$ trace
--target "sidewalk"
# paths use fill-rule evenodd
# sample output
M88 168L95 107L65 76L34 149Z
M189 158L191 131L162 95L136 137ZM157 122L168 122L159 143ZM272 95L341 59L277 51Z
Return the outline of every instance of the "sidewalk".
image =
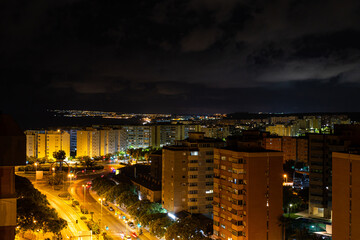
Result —
M126 216L127 219L131 219L130 215L128 214L127 214L126 210L115 204L111 202L107 202L110 204L108 205L114 208L114 209L120 211L122 215ZM148 229L144 228L142 228L143 232L144 233L140 236L139 237L145 236L147 238L153 240L159 240L158 238L152 235L151 234ZM91 189L89 189L89 192L92 197L100 204L101 204L99 200L98 200L100 197L96 192ZM128 226L126 223L126 228L128 228ZM132 229L131 231L133 231Z
M319 217L315 217L312 215L308 214L307 210L304 211L295 213L295 214L300 216L304 218L311 219L315 221L317 221L325 223L330 223L331 225L331 220Z

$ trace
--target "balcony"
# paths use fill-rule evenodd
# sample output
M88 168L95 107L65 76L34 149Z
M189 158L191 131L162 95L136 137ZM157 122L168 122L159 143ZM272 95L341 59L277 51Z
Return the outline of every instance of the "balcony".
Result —
M232 219L238 221L243 221L244 219L244 217L242 216L240 216L236 214L232 214Z
M245 196L244 195L232 194L232 198L238 200L244 200L245 198Z
M243 225L239 226L232 224L232 229L236 231L244 231L245 229L245 227Z
M245 173L232 173L231 177L232 176L234 178L241 179L245 179Z
M232 183L231 186L233 189L238 189L239 190L246 189L246 185L240 184L238 184Z
M240 169L244 169L245 165L244 167L244 164L234 163L232 163L232 167L235 168Z
M236 210L244 210L244 206L242 205L238 205L232 204L232 208Z

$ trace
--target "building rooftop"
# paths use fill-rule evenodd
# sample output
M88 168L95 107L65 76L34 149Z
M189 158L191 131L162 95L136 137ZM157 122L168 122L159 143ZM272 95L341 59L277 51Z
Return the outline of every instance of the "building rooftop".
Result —
M170 146L164 146L163 149L171 150L176 151L185 151L183 150L192 151L198 151L199 149L195 147L191 147L180 145L172 145Z
M159 181L155 179L150 176L146 175L140 175L136 178L131 178L131 182L132 181L144 187L153 191L161 191L161 184Z
M239 146L241 147L231 146L232 147L228 146L230 147L218 148L220 149L229 150L239 152L248 152L252 153L261 152L280 152L282 151L270 150L260 147L245 147Z

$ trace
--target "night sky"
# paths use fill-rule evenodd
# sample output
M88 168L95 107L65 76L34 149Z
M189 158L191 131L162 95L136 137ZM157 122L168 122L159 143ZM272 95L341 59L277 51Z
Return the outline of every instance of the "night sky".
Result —
M0 108L3 112L15 115L23 121L29 118L34 118L47 109L80 109L145 113L222 113L251 111L276 112L359 111L360 79L360 0L285 0L281 1L233 0L88 0L34 1L6 0L0 2L0 49L1 103Z

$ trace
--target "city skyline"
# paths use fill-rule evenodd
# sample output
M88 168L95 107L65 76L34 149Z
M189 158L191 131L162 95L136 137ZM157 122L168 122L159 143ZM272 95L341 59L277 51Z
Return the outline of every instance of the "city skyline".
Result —
M360 99L360 0L354 0L134 0L130 1L108 0L17 1L5 0L0 5L0 217L1 240L48 239L161 240L204 240L355 239L360 238L360 190Z

